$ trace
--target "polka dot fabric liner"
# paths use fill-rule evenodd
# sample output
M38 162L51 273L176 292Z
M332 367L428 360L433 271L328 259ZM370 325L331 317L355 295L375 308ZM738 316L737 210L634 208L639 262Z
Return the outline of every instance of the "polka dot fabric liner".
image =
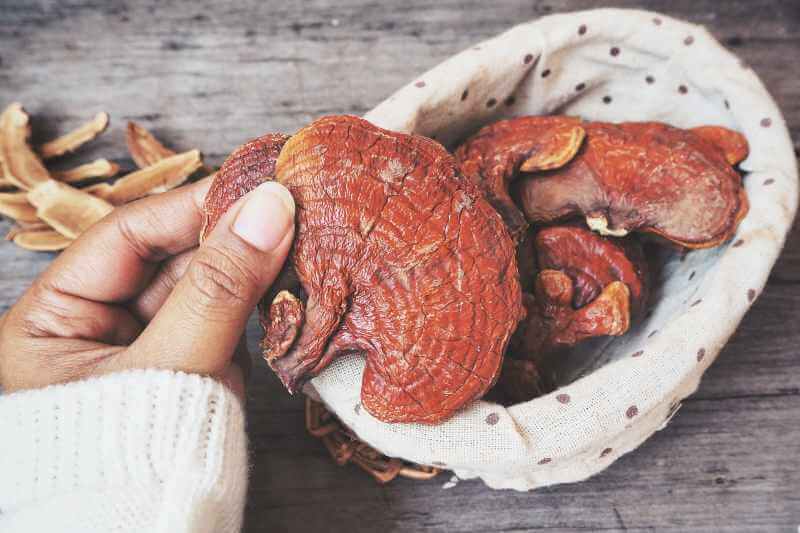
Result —
M797 165L785 123L775 104L752 69L719 45L704 28L647 11L605 9L549 16L515 27L495 38L475 45L418 77L367 114L367 119L382 127L434 137L450 147L485 124L503 117L559 113L606 121L657 120L683 127L714 123L736 129L747 135L752 154L742 163L751 209L732 241L716 249L691 252L682 260L675 256L667 262L651 313L636 330L621 338L592 345L581 365L574 365L554 393L507 408L480 400L439 426L384 424L360 409L359 396L364 360L356 355L341 359L312 381L311 389L364 441L388 455L452 470L461 478L480 477L489 487L527 490L548 485L582 480L600 471L665 425L678 409L681 400L696 390L703 372L711 364L762 289L790 228L797 206Z

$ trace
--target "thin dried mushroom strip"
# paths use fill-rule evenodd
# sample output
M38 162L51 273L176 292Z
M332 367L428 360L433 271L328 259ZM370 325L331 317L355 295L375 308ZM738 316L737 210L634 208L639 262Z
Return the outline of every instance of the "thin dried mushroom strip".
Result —
M88 191L114 205L120 205L148 195L168 191L184 183L190 175L200 168L203 162L199 150L191 150L164 159L152 165L129 174L120 178L111 185L103 184L90 188Z
M6 108L0 116L0 162L5 178L13 185L24 190L28 190L50 179L50 175L38 156L33 152L28 144L30 133L29 117L20 104L14 103Z
M748 210L748 202L740 175L732 168L731 162L746 155L746 142L740 134L724 128L685 130L654 122L612 124L599 122L582 123L587 135L584 147L568 165L547 173L534 175L518 183L517 197L528 220L534 223L552 222L579 214L584 216L590 228L604 235L623 236L632 231L652 233L686 248L709 248L731 239ZM537 121L540 117L522 117L517 121Z
M94 139L106 129L109 123L109 115L103 111L94 116L92 120L84 124L72 131L66 134L41 145L38 150L39 153L43 159L48 159L60 156L69 152L73 152L88 142Z
M8 217L20 222L35 222L39 220L36 214L36 209L29 203L26 192L13 192L11 193L0 193L0 215Z
M12 240L17 234L28 231L43 231L52 229L49 225L37 219L37 222L29 222L17 221L9 230L5 237L6 240Z
M358 353L366 355L366 368L362 379L361 402L366 410L381 421L439 423L485 393L496 380L510 335L523 313L514 245L501 219L474 184L459 173L453 157L439 144L427 138L383 130L355 116L323 117L287 140L285 136L268 135L238 148L221 167L206 199L206 235L231 203L263 181L274 179L288 187L297 205L296 237L289 262L303 288L294 295L305 298L303 321L296 336L293 332L297 322L294 312L275 313L291 322L288 328L273 324L280 340L279 349L267 349L268 362L291 392L343 354ZM291 337L296 337L285 353L281 352ZM263 321L272 325L272 310Z
M15 184L6 178L3 168L2 159L0 159L0 189L5 189L16 188ZM0 136L0 144L2 144L2 136ZM0 147L0 156L2 153L2 147Z
M32 251L59 251L68 247L74 240L69 238L54 230L22 230L15 233L11 239L14 243L24 249Z
M94 161L74 168L61 171L52 171L53 178L66 183L73 183L89 179L114 177L119 171L120 166L105 159L98 159Z
M112 189L112 185L108 183L97 183L95 184L89 185L81 188L82 191L98 197L100 198L104 198L110 194Z
M39 218L47 223L54 229L66 237L74 239L95 223L113 210L113 206L107 202L97 197L63 183L53 180L49 180L33 189L28 194L28 199L36 208L36 213Z
M496 122L481 129L456 150L455 156L462 173L481 187L489 200L502 216L516 242L521 239L528 226L524 216L509 195L509 184L523 172L545 171L561 167L569 162L581 147L585 134L580 118L553 116L549 117L538 117L534 120L511 119Z
M161 143L145 128L133 122L129 122L127 126L126 135L126 143L131 156L136 164L140 168L145 168L171 156L175 155L174 151L166 147Z

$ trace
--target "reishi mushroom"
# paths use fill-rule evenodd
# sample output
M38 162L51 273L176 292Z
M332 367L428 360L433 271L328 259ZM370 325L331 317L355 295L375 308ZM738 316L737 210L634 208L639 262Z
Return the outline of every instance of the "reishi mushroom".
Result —
M687 248L710 248L729 240L748 211L748 203L740 175L730 166L747 155L747 141L741 134L721 127L701 127L690 131L655 122L621 123L584 122L582 126L586 134L584 145L573 160L556 171L531 176L517 183L516 195L528 220L537 223L553 222L578 214L584 215L590 228L604 235L623 236L632 231L649 232ZM538 124L543 117L521 117L514 122Z
M355 116L325 116L290 137L271 134L249 142L232 153L220 169L207 196L204 236L233 202L263 181L276 179L293 193L297 209L296 237L288 263L301 285L277 296L261 319L266 331L265 357L291 393L341 355L357 352L367 356L361 391L362 406L375 417L386 422L440 423L469 402L482 396L496 381L509 338L524 314L513 242L502 220L471 181L460 174L454 159L441 145L427 138L383 130Z
M628 331L631 323L643 310L647 301L649 283L647 267L638 241L604 237L578 225L545 227L537 233L533 241L540 270L535 276L533 293L525 293L522 300L528 314L512 338L510 350L513 355L546 364L546 360L556 349L572 346L588 338L607 335L618 336Z
M578 309L595 299L606 286L616 281L621 281L629 288L631 297L631 311L635 318L643 311L648 295L648 269L642 248L638 240L603 237L577 224L546 227L536 233L533 243L539 269L549 269L562 271L572 279L575 287L573 306Z
M558 116L528 117L498 121L483 128L461 145L454 154L463 174L481 187L489 201L501 215L515 241L520 241L528 226L526 219L509 195L509 184L518 177L519 173L552 170L567 164L575 155L583 142L585 133L579 118Z
M572 304L575 294L575 283L566 273L556 270L543 270L537 276L535 288L536 301L547 327L548 335L546 339L545 349L562 346L572 346L585 339L604 335L617 336L624 334L630 327L630 291L624 283L616 281L604 287L602 291L595 299L578 309L573 308Z
M656 122L614 124L582 121L572 117L523 117L497 122L483 128L450 155L435 140L383 130L355 116L325 116L292 136L270 133L235 150L217 174L206 199L204 237L233 202L265 180L275 179L289 188L297 204L297 233L289 260L273 291L260 302L264 357L291 393L341 355L359 352L367 357L361 391L362 406L375 417L386 422L441 423L467 403L483 396L500 376L508 397L519 401L545 386L537 365L555 351L599 335L623 335L644 309L648 294L648 272L639 241L611 238L635 231L653 233L686 248L710 248L730 238L749 207L739 174L731 167L748 155L746 138L718 125L682 130ZM528 232L528 224L550 223L583 214L590 229L575 223ZM513 358L502 359L507 346Z

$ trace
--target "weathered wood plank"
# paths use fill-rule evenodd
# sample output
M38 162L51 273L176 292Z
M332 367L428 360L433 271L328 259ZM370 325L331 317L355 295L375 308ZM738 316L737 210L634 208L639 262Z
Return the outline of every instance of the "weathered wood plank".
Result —
M177 150L199 147L211 164L218 164L236 144L269 130L291 131L323 113L362 113L418 74L457 51L531 17L595 6L591 0L567 0L562 2L415 0L394 5L360 0L289 2L138 2L90 0L0 0L0 105L20 99L32 114L37 143L72 128L103 109L113 116L110 131L82 152L57 162L65 167L103 156L134 168L124 149L125 120L138 120ZM354 467L336 468L319 442L304 433L301 399L286 396L276 378L259 363L249 392L248 415L254 467L247 513L249 531L365 531L384 530L485 531L545 530L790 531L800 525L800 392L798 351L800 332L794 325L800 313L800 226L796 226L764 292L693 396L666 430L588 482L523 494L489 491L479 482L463 482L449 490L440 490L448 474L427 482L398 481L382 488ZM755 68L779 103L795 139L800 138L800 86L791 64L800 51L800 3L775 0L734 1L700 0L622 0L614 5L650 8L707 25L715 35ZM0 242L0 314L50 261L49 254L33 254ZM260 332L250 323L250 347L255 353Z
M786 530L796 522L800 508L796 488L800 482L798 475L797 444L784 428L787 420L797 417L797 397L781 396L722 400L689 400L669 427L608 470L585 483L550 488L527 494L488 491L479 481L462 482L449 491L440 489L448 475L424 483L400 480L386 487L379 487L352 466L331 471L326 451L318 441L295 439L300 424L261 430L270 440L282 443L256 453L269 455L269 461L255 461L247 521L253 531L275 527L278 531L313 530L348 531L404 530L469 531L616 529L685 531L690 530L723 531ZM266 442L265 438L253 435L254 441Z
M310 8L289 4L276 6L250 2L224 6L205 2L179 8L146 3L76 2L65 9L51 2L9 4L0 37L15 46L4 47L0 84L9 95L24 95L29 106L52 127L68 128L98 108L113 108L116 121L133 116L164 128L179 146L188 147L200 141L205 154L219 158L243 140L269 129L292 130L317 115L332 112L362 112L422 71L477 40L490 37L511 24L553 11L552 6L524 2L474 3L460 10L455 2L414 1L401 10L387 10L376 4L314 2ZM707 24L722 40L730 43L760 73L790 118L800 115L800 87L785 75L783 59L797 50L800 32L791 22L797 11L787 2L718 3L707 2L673 2L668 12ZM573 1L564 3L564 10L590 6L593 2ZM58 80L56 92L44 79ZM108 155L121 157L121 146ZM93 90L85 90L89 79Z

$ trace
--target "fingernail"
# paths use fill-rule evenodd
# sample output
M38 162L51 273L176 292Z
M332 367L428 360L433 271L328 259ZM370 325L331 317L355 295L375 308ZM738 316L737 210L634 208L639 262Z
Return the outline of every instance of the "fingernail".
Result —
M264 252L269 252L275 249L283 240L294 221L295 205L291 193L279 183L271 181L264 183L246 195L244 204L238 213L232 227L232 231L251 245Z

